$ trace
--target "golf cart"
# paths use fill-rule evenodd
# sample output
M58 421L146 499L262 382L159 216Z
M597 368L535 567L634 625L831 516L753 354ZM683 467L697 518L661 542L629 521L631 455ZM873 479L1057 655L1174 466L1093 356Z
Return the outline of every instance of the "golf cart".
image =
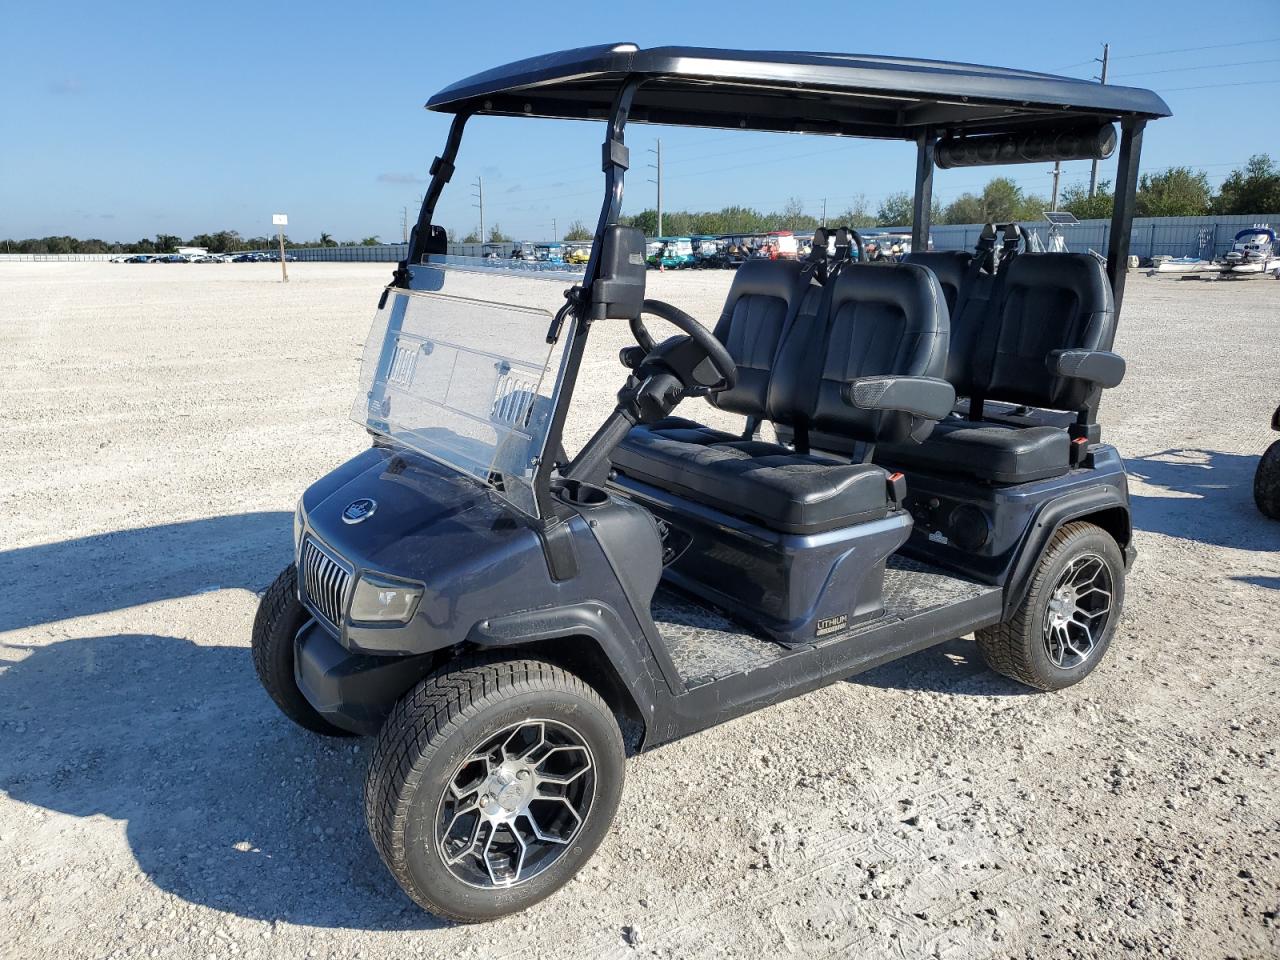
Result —
M994 669L1040 690L1076 684L1097 667L1116 631L1132 549L1125 469L1097 423L1099 394L1122 379L1125 362L1110 351L1121 300L1143 127L1169 110L1152 92L1012 70L879 57L622 46L573 49L499 67L449 86L426 105L454 116L404 260L379 298L353 415L374 437L371 447L308 487L296 507L294 560L262 597L251 643L264 688L290 720L324 735L376 735L365 790L365 815L377 851L406 893L431 912L468 922L524 910L568 882L607 835L621 793L626 757L972 631ZM620 223L628 122L884 138L915 144L914 250L925 251L935 167L1108 156L1120 123L1119 172L1106 270L1090 255L1016 253L992 276L986 256L920 252L899 265L866 264L850 242L815 241L810 259L748 260L739 267L714 330L673 305L645 298L645 238ZM444 228L431 222L469 121L481 115L602 121L604 195L587 267L525 273L448 255ZM616 406L572 458L561 443L592 331L625 322L635 343L621 350ZM694 397L745 418L739 434L672 415ZM792 431L789 446L757 438L764 419ZM854 444L853 455L824 452L821 437ZM675 326L678 335L656 339L645 317Z
M1261 457L1254 477L1254 497L1259 510L1270 519L1280 520L1280 439L1271 444ZM1280 431L1280 406L1272 416L1271 426L1273 430Z
M695 253L692 239L688 237L658 237L653 245L646 244L647 256L648 266L653 269L674 270L693 266L695 262Z

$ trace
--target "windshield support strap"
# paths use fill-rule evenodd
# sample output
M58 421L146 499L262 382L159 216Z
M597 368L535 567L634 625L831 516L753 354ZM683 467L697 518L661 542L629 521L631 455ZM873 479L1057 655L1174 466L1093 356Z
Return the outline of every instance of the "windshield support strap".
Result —
M629 149L621 140L610 137L602 146L602 171L608 173L611 168L618 168L623 171L629 170Z

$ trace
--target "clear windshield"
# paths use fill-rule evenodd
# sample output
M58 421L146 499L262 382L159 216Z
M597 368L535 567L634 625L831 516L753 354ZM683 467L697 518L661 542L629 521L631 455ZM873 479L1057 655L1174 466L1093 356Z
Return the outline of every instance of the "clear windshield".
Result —
M427 264L410 267L410 289L391 287L377 312L366 346L353 419L384 436L484 482L527 513L537 516L531 478L543 451L561 383L567 334L552 346L545 340L556 311L565 304L564 290L582 280L582 270L505 260L432 256Z

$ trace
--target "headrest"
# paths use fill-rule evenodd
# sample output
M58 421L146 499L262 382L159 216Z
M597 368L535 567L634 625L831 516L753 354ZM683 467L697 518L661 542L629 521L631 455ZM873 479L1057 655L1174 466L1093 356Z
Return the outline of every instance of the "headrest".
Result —
M778 297L789 302L795 293L804 262L798 260L770 259L747 259L738 269L731 286L729 297L730 301L744 295L764 295Z

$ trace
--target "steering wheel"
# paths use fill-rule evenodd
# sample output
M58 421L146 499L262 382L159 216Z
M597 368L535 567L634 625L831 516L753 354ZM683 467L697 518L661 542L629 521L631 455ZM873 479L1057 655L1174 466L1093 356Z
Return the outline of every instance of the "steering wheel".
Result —
M647 299L643 301L642 312L656 316L670 323L682 332L699 348L721 379L718 383L708 386L690 381L692 377L676 371L687 390L699 393L717 393L734 388L737 377L737 366L725 346L705 327L687 313L672 305L662 301ZM630 321L631 330L636 341L648 358L659 348L639 316Z

